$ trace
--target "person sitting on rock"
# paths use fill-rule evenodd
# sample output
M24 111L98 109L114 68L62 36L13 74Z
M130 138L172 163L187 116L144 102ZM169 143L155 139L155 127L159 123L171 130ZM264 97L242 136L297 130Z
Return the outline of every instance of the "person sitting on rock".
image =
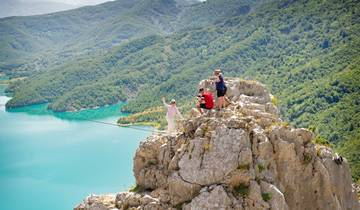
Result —
M204 90L204 88L200 88L199 91L197 107L198 111L202 114L203 114L203 110L202 109L210 110L214 108L214 101L213 94L211 92L207 91Z
M166 118L168 125L167 129L169 133L170 132L175 132L176 130L176 125L175 120L176 116L179 116L182 120L183 118L183 117L178 109L176 105L176 103L175 99L172 99L170 102L170 104L167 104L165 100L165 97L162 98L163 103L167 110Z

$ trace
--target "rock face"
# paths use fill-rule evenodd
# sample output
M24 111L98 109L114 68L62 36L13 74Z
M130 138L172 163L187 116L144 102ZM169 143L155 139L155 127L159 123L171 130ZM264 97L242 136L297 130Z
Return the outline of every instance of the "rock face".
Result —
M289 126L279 118L277 108L271 102L272 97L261 83L253 81L245 81L230 77L226 80L228 88L228 96L233 103L220 112L210 111L202 115L193 112L190 117L182 122L178 134L170 134L154 135L142 142L136 152L134 159L134 171L138 192L123 192L116 195L90 196L77 206L75 210L139 209L148 210L172 209L197 210L205 209L214 210L222 209L227 210L261 210L265 209L284 210L315 210L319 209L340 210L353 210L360 209L356 195L351 186L352 183L348 164L346 160L338 166L333 160L333 151L329 148L312 143L313 133L305 129L296 129ZM213 90L208 81L201 81L200 86Z

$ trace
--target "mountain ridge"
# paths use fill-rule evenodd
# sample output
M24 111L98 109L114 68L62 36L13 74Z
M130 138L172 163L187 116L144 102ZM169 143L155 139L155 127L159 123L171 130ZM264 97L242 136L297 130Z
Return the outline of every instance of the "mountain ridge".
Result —
M6 57L0 56L0 70L12 76L16 76L31 73L33 67L28 65L35 62L33 61L40 58L45 63L49 61L51 65L37 66L39 68L45 70L48 66L55 65L58 60L62 63L65 61L55 57L62 57L65 55L68 60L71 55L77 57L77 53L88 54L97 54L129 39L143 37L147 35L160 34L168 34L176 28L181 28L192 22L192 19L186 20L183 17L177 18L176 13L181 11L181 15L185 17L188 16L185 8L192 8L188 4L180 5L174 0L153 0L149 1L141 0L132 1L126 0L120 0L116 1L108 2L95 6L88 6L68 11L61 12L33 17L13 17L0 19L0 24L4 31L4 36L0 38L1 48L4 52L8 52ZM10 40L15 38L13 34L19 29L12 29L12 25L20 27L24 33L20 43ZM252 1L246 0L237 1L231 0L228 5L237 8L237 3L246 4L253 4ZM209 5L206 3L200 3L196 4L192 3L194 8L201 7L212 7L212 10L216 11L221 9L211 6L202 6L201 4ZM214 20L209 21L206 19L196 21L196 25L207 24L216 21L216 15ZM31 23L31 28L25 27L28 21ZM33 50L29 52L35 55L26 55L27 50ZM52 59L46 58L49 55L55 54ZM37 36L43 36L42 40L37 40ZM36 52L38 51L47 51L46 54ZM42 28L49 28L44 33ZM7 31L12 31L9 38ZM9 45L16 46L13 50ZM19 61L19 57L26 62ZM232 11L232 9L227 9L224 11ZM46 49L40 46L48 46ZM5 63L11 63L10 67ZM225 16L228 14L224 13L221 15ZM182 19L186 21L177 22ZM69 55L66 55L73 51L75 51ZM53 31L56 31L55 37ZM16 49L20 47L20 51Z

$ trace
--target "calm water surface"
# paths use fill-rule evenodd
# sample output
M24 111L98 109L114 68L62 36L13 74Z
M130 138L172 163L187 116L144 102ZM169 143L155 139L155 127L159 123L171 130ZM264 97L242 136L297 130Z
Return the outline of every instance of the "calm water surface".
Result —
M121 128L84 121L84 119L95 119L114 123L119 116L124 115L118 111L122 104L118 104L95 110L88 110L76 113L53 113L46 110L46 105L38 105L7 111L0 105L0 210L64 210L71 209L87 195L91 192L95 194L125 190L135 183L132 172L132 161L133 155L140 141L151 133L127 128ZM0 86L0 104L4 104L9 98L3 95L4 86Z

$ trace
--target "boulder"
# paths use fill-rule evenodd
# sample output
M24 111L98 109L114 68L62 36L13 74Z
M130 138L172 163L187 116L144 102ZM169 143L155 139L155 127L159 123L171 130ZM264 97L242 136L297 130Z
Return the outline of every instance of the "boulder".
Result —
M192 199L198 194L201 188L201 186L197 184L190 183L185 181L179 176L178 172L174 172L170 178L169 176L168 185L170 200L171 204L175 206L179 204L183 203Z
M202 209L215 210L225 209L228 210L232 209L232 206L233 202L231 198L222 186L209 186L211 187L207 190L203 191L188 204L184 206L183 207L184 210L198 210Z
M117 209L115 203L115 195L109 194L105 195L90 195L83 200L83 202L78 205L73 209L75 210L113 210Z

